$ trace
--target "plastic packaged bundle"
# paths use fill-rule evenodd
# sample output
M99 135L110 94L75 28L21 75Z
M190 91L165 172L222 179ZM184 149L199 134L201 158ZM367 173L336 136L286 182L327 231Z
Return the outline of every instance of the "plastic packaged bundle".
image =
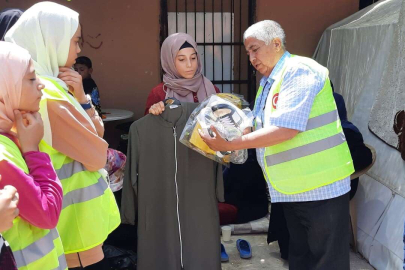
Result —
M218 93L217 96L230 102L235 105L240 109L244 108L249 106L249 103L244 99L242 95L227 93Z
M231 141L242 136L245 129L252 126L253 116L249 108L241 110L240 108L248 103L242 98L232 94L219 94L213 95L200 104L193 112L190 116L180 137L180 142L207 157L223 164L227 164L230 162L237 164L243 164L247 158L247 150L242 150L226 152L214 151L203 141L199 134L198 130L201 130L205 135L215 136L209 127L213 126L217 129L218 135L227 140Z

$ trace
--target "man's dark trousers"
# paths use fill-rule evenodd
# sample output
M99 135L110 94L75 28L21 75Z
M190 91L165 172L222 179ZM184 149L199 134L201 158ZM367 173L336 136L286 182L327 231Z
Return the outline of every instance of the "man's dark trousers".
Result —
M291 202L283 203L284 212L290 236L289 265L290 270L350 270L349 245L349 193L335 198L320 201L302 202Z

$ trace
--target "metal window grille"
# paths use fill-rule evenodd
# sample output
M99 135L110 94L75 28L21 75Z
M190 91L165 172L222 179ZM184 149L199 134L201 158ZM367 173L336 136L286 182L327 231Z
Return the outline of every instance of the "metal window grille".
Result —
M198 45L199 56L202 61L204 75L208 78L223 92L229 92L243 95L249 102L253 101L256 90L256 78L254 68L251 66L243 44L243 33L249 26L255 22L255 18L256 0L161 0L160 31L160 40L161 44L168 35L177 32L184 32L189 34L194 37Z
M379 1L377 0L359 0L359 10L363 9L364 8L377 2Z

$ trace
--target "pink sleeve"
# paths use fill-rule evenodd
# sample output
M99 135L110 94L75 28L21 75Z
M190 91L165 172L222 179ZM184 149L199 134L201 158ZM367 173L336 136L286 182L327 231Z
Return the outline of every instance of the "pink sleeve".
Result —
M44 153L36 151L28 152L23 155L29 169L30 175L26 174L20 169L13 164L5 160L0 161L0 175L1 173L0 189L7 185L11 185L15 187L19 194L19 200L18 207L20 211L20 217L37 227L45 229L51 229L56 227L62 207L63 193L61 184L51 164L49 156Z

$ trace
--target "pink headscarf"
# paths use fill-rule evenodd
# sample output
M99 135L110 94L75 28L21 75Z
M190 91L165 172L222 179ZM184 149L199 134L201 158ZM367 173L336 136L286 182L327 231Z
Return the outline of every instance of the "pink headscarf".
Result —
M163 80L166 91L166 98L173 97L180 101L189 102L194 102L193 96L193 92L197 94L199 102L201 102L211 95L216 93L215 89L211 81L206 78L202 73L202 67L199 54L198 56L197 44L190 35L183 33L175 33L166 38L162 45L161 52L161 64L164 71ZM177 71L175 64L175 58L180 48L186 41L193 46L197 54L198 64L197 70L193 78L189 79L182 78Z
M19 109L22 87L22 81L29 66L31 57L26 50L14 44L0 41L0 115L0 132L8 133L13 126L14 120L14 110Z

